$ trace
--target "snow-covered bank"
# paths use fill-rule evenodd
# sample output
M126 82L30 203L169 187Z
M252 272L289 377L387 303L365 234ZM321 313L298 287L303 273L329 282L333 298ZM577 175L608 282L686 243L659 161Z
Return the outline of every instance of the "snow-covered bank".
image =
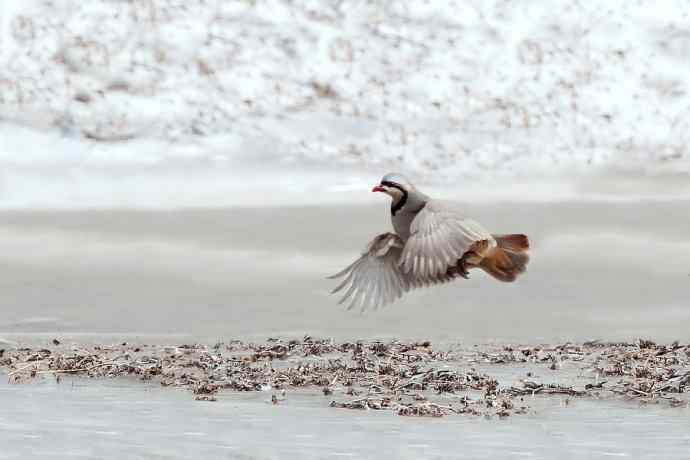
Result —
M498 196L566 198L581 192L591 181L600 184L606 171L624 173L627 187L585 190L590 196L689 195L690 154L687 150L690 107L690 4L683 1L659 1L652 5L618 0L584 3L573 0L558 2L455 1L439 2L403 1L133 0L52 1L28 0L0 3L0 207L199 206L341 200L338 191L363 188L387 170L401 170L438 189L473 189L478 196L488 190ZM673 176L672 186L648 187L625 177ZM254 194L241 193L251 184Z

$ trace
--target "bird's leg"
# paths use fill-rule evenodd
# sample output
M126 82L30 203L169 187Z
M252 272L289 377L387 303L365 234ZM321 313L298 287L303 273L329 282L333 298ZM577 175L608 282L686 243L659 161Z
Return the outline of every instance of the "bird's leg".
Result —
M458 269L459 267L459 275L465 279L470 279L469 274L469 272L466 267L464 263L464 262L460 264L459 263Z
M449 270L453 276L459 276L465 279L469 279L469 273L467 269L466 262L464 256L457 261L456 265Z
M469 270L467 269L471 268L466 258L463 257L460 264L461 276L466 279L469 279Z
M459 275L466 279L469 279L469 269L477 267L481 262L482 256L473 251L468 251L459 259L456 266L457 272Z

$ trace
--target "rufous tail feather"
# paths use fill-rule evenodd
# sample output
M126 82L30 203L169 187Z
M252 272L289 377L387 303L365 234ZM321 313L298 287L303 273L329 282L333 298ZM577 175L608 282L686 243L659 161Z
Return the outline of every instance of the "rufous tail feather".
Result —
M494 235L498 246L490 250L483 258L479 266L486 272L498 280L505 282L511 282L515 280L517 276L526 271L526 267L529 261L529 255L526 253L529 248L529 241L526 235L518 234L512 234L510 235Z

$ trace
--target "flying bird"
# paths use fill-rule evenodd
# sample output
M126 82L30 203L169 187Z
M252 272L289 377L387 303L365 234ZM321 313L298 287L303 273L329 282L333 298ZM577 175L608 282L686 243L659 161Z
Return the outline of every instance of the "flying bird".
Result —
M381 307L393 302L412 289L450 282L459 278L469 279L469 270L479 268L498 280L505 282L512 282L525 271L528 260L529 241L526 235L520 234L495 235L490 233L478 223L464 216L458 203L434 199L421 192L403 175L389 172L371 192L381 192L391 196L391 219L394 232L381 233L372 240L359 258L343 270L328 278L332 279L345 278L331 293L345 292L339 304L348 303L348 310L358 306L362 310Z

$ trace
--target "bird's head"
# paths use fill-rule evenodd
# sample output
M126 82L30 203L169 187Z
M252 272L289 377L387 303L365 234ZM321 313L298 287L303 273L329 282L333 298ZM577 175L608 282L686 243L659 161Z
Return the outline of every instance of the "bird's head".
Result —
M404 176L398 173L388 173L381 179L380 183L373 188L371 192L383 192L392 197L392 211L394 215L397 211L405 206L413 197L415 202L422 198L427 198L422 194L420 194L412 183Z

